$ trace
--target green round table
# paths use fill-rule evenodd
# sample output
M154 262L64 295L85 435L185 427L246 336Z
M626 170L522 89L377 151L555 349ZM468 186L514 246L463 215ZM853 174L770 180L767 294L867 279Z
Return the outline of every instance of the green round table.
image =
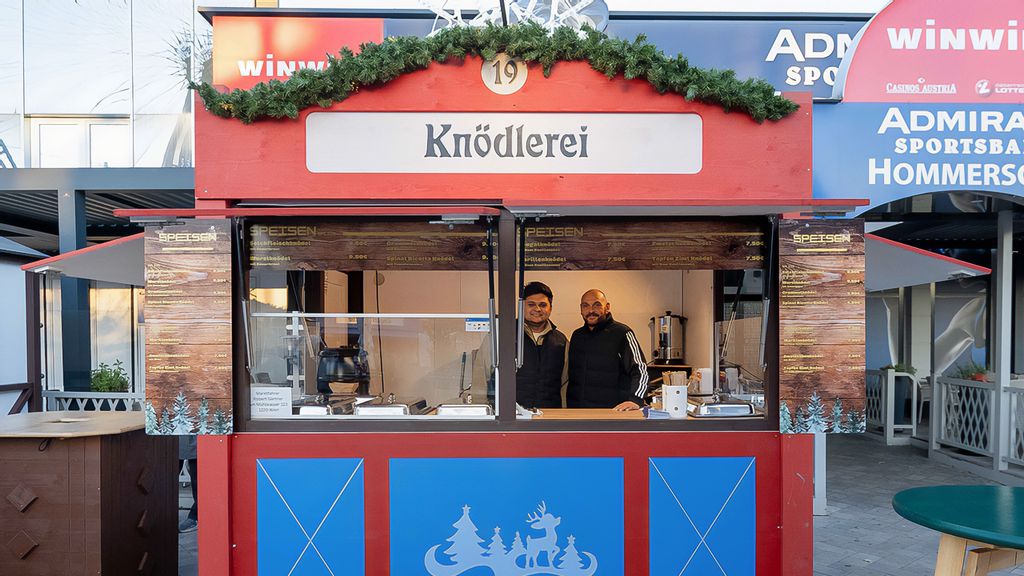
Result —
M936 576L957 576L963 573L965 556L967 560L966 575L981 576L992 570L1002 569L1024 563L1024 488L997 486L933 486L906 490L894 495L892 502L893 508L901 516L912 522L941 532L941 536L935 571ZM974 550L968 550L968 546L979 546Z

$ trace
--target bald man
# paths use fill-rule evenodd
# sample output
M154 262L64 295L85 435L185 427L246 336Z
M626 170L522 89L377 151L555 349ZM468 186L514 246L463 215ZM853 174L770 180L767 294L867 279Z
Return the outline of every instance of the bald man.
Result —
M567 392L567 407L572 408L611 408L618 411L635 410L643 406L648 382L646 362L634 332L626 325L614 320L611 314L611 306L603 292L592 288L582 295L580 305L581 315L585 323L571 335L568 352L569 372Z

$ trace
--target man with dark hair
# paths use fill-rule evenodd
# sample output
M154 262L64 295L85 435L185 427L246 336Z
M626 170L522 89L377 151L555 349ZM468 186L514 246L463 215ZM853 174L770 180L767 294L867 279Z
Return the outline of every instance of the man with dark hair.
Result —
M590 289L581 296L580 310L585 324L572 334L568 355L569 367L569 378L567 392L567 404L569 408L612 408L617 411L636 410L645 404L644 397L647 391L648 377L645 359L634 332L626 325L616 321L612 317L609 303L601 290Z
M561 408L561 390L565 365L567 338L553 324L549 319L553 309L553 295L551 289L541 282L531 282L525 286L523 294L524 304L524 340L522 366L518 369L516 377L516 395L517 403L526 408Z

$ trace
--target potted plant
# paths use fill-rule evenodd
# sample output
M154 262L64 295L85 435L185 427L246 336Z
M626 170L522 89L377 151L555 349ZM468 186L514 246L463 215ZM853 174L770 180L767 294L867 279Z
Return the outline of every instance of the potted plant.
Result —
M955 371L953 373L953 377L955 378L980 382L984 382L989 381L986 367L971 361L969 363L957 366Z
M117 360L111 365L101 362L98 368L91 372L90 390L93 392L127 392L129 388L130 384L127 372L123 366L122 361Z

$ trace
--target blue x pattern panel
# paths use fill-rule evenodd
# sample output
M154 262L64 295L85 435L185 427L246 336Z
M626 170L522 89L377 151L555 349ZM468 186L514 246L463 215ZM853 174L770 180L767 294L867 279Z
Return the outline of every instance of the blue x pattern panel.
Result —
M257 556L259 576L332 576L363 574L365 566L363 468L361 459L258 459L257 464Z
M755 576L756 534L755 459L751 457L721 457L717 458L649 458L650 522L650 575L655 576L710 575L733 576Z

